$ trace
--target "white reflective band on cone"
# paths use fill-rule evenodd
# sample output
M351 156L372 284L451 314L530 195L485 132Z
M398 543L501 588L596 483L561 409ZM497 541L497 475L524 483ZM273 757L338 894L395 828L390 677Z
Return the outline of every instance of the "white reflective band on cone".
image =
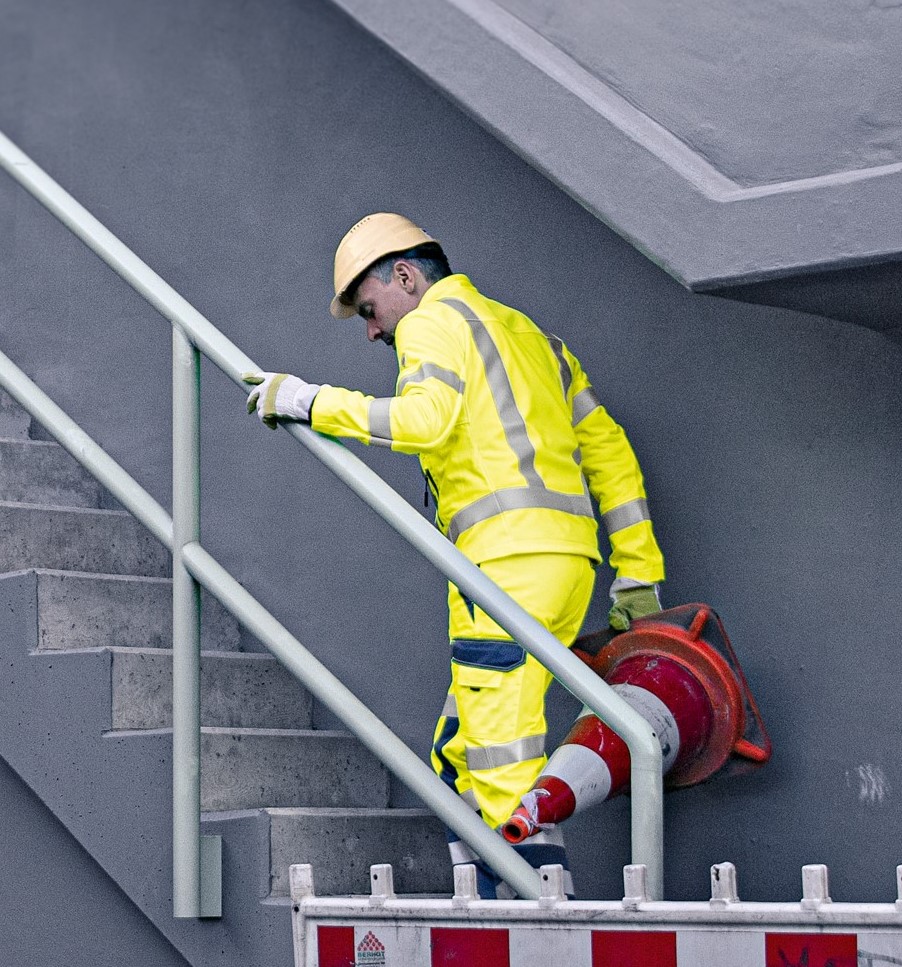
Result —
M611 792L611 776L605 761L595 752L579 744L571 743L560 746L553 754L542 772L542 777L552 776L567 784L573 793L578 808L603 802Z
M670 710L661 699L646 689L626 683L612 685L613 689L651 724L661 744L662 752L662 770L665 775L673 765L679 752L680 738L677 724Z

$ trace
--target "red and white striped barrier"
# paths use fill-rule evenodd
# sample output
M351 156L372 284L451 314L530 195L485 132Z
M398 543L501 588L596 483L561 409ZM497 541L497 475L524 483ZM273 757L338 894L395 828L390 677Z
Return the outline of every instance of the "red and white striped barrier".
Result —
M660 930L557 929L494 927L434 927L381 925L356 926L317 925L315 958L307 960L305 967L531 967L860 967L879 967L902 964L902 931L891 937L872 933L773 932L757 930L694 929Z
M560 867L543 867L543 897L537 901L483 901L474 895L475 873L472 868L457 870L454 898L417 900L394 896L391 866L372 867L373 893L367 897L323 898L314 896L310 866L291 867L295 967L897 967L902 964L902 867L896 869L901 898L894 903L872 904L831 903L825 866L803 868L803 898L795 903L743 903L736 898L735 871L730 863L712 867L712 898L704 902L645 901L643 867L625 868L626 896L623 901L566 901L562 896Z

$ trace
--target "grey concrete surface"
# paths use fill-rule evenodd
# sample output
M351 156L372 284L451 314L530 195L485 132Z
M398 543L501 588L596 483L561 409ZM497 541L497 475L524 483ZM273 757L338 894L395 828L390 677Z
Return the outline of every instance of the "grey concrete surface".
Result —
M664 602L707 601L721 613L774 740L775 760L759 773L674 794L667 799L666 893L676 899L707 897L711 863L735 861L744 899L798 899L801 863L827 862L835 900L893 900L902 782L898 755L897 672L902 396L902 351L876 332L799 312L692 295L328 4L307 0L249 8L209 2L147 6L103 0L83 6L4 0L8 29L0 37L0 126L262 365L382 395L392 392L396 364L384 347L367 345L358 322L337 323L328 316L333 246L352 223L369 210L404 210L443 240L453 263L489 294L524 309L576 351L606 406L626 427L643 464L655 523L669 565ZM245 417L242 394L207 365L203 367L203 541L214 554L425 759L447 683L446 588L438 575L288 439ZM0 178L0 325L3 347L165 505L170 500L169 327L14 186ZM160 864L148 839L118 834L118 813L91 810L93 756L65 732L82 733L74 715L52 737L63 744L40 779L49 790L71 785L66 822L110 863ZM618 898L629 853L627 799L567 822L579 896ZM413 504L422 507L422 482L414 459L353 447ZM694 243L677 208L658 205L644 169L626 197L685 247ZM146 782L166 785L165 753L156 773L125 749L104 776L147 769ZM578 710L557 688L549 701L552 737L561 737ZM609 571L601 568L588 626L604 621ZM229 861L258 889L260 869L230 846ZM527 85L504 109L546 102ZM732 236L714 230L702 239L712 249L730 249ZM535 123L528 131L555 147L556 130ZM29 719L9 714L16 735L29 734ZM140 877L125 870L123 882L140 895ZM607 185L591 166L571 173ZM103 387L104 411L86 387ZM825 222L822 237L843 247ZM744 248L749 272L761 264ZM415 804L393 790L393 803Z
M94 858L78 871L89 876L96 862L192 965L256 967L291 966L291 936L288 904L270 893L272 852L269 814L258 808L204 814L203 829L223 836L224 917L220 920L173 920L171 892L171 733L165 730L113 731L113 653L108 649L59 652L37 651L36 574L28 572L0 576L0 639L3 643L4 674L0 680L0 756ZM384 772L364 766L355 788L352 771L360 760L344 736L325 735L325 744L334 753L324 776L298 775L298 762L316 760L311 733L206 728L204 735L204 796L218 779L222 786L216 795L232 804L269 789L275 802L289 785L323 783L306 793L332 803L347 790L349 804L374 796L383 805L389 797ZM385 834L386 817L395 811L354 809L359 852L409 869L411 884L434 885L429 873L441 864L440 858L411 857L412 849L438 849L435 821L401 810L397 834ZM331 872L339 839L333 838L333 856L319 854L334 881L350 889L353 875ZM328 828L333 810L321 810L317 830ZM276 854L279 864L292 862L284 849ZM39 962L26 952L16 964ZM350 838L344 838L344 849L356 852ZM260 656L242 656L243 660L261 661ZM257 793L249 784L257 779Z
M749 4L740 0L681 1L664 4L643 0L626 4L605 0L588 4L575 0L497 0L498 4L537 31L702 155L724 174L744 186L783 182L902 162L902 79L899 72L902 37L902 8L894 1L849 3L842 0L806 0L790 5L774 0Z
M8 502L0 502L0 571L12 571L25 568L64 569L107 574L124 574L144 576L166 576L171 570L168 551L151 536L131 515L127 512Z
M390 810L369 808L365 809L269 809L272 864L272 895L289 896L288 867L295 863L311 863L315 871L315 888L318 895L366 894L370 892L370 866L380 862L378 857L390 854L396 857L394 884L397 893L431 893L447 895L453 892L453 881L446 857L445 827L427 811L418 809Z
M239 902L238 915L231 917L227 927L217 922L188 923L171 918L171 803L168 796L152 796L149 791L171 787L170 743L158 734L142 734L139 738L102 735L110 729L110 653L106 651L65 655L65 661L75 672L59 675L60 654L33 652L36 640L34 575L0 576L0 590L5 673L0 684L0 756L50 809L91 856L192 964L222 964L223 950L233 947L232 930L239 939L239 950L254 952L242 960L253 967L282 963L290 965L290 943L281 937L288 927L287 912L247 903L247 897L261 897L258 864L264 853L260 826L241 817L235 822L237 840L226 839L229 902ZM27 726L38 716L43 723L39 730ZM26 950L20 963L29 963Z
M70 967L74 964L90 964L94 967L121 967L126 964L144 967L188 967L186 962L42 802L0 758L0 800L3 810L3 821L0 825L0 895L3 899L0 921L0 962L11 967L32 963L52 967Z
M7 440L25 441L29 439L29 432L31 425L31 417L4 391L0 390L0 439Z
M309 729L312 722L312 696L270 656L256 654L201 652L201 721L204 726L247 728ZM112 673L112 728L117 729L159 729L172 727L172 650L131 648L117 648L113 650Z
M100 505L101 485L56 443L37 441L0 440L0 501L96 508Z
M848 322L876 330L898 342L902 342L902 262L891 262L838 271L826 271L800 276L725 288L716 294L727 298L790 309Z
M201 738L201 802L203 811L219 811L291 806L363 806L386 807L389 801L389 778L385 769L351 734L329 730L249 729L203 727Z
M39 638L40 648L48 650L109 647L128 647L172 649L172 581L168 578L39 569L37 575ZM239 651L242 644L240 630L236 621L212 596L202 591L201 645L204 650Z

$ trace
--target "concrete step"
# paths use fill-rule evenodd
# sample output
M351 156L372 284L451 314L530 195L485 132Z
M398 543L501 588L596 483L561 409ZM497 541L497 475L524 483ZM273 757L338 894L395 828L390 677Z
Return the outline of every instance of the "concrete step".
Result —
M374 864L392 863L396 893L450 894L454 888L443 823L425 809L337 809L289 808L267 810L270 816L271 890L274 896L288 895L288 868L293 863L311 863L314 868L316 893L322 896L370 893L369 867Z
M57 443L38 441L0 440L0 500L60 506L98 508L104 491L101 485Z
M11 440L28 440L31 422L30 414L19 406L8 393L0 389L0 438Z
M388 772L355 738L345 732L325 730L244 729L205 727L202 731L201 748L202 764L201 798L203 810L217 811L280 807L387 807L389 794ZM147 731L113 734L144 735L159 734Z
M33 568L160 577L171 574L170 554L129 514L122 511L60 507L0 501L0 573Z
M248 653L201 652L201 720L203 725L226 728L310 729L312 722L312 697L272 656ZM172 725L172 650L113 648L112 653L112 725L114 729L166 729Z
M172 649L172 581L168 578L86 573L48 569L34 569L37 585L39 649L44 650L134 647ZM205 650L239 651L241 635L239 624L214 597L202 591L201 647Z

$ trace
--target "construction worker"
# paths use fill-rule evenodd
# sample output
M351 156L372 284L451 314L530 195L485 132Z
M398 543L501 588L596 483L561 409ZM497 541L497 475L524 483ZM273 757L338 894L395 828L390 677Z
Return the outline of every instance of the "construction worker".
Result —
M656 584L664 579L663 559L652 530L641 472L624 432L605 411L576 358L557 337L542 331L523 313L482 296L465 275L453 274L437 241L400 214L377 213L360 220L342 239L335 256L335 294L329 310L337 319L360 315L366 322L368 339L394 346L400 368L394 397L382 398L277 373L245 374L251 385L247 408L273 428L279 419L309 422L316 431L418 455L427 486L436 502L436 525L459 549L568 648L578 635L593 591L595 569L601 558L590 494L596 499L611 542L610 564L616 573L609 622L623 631L631 619L660 610ZM551 675L498 625L452 584L448 596L452 683L435 731L431 762L441 778L497 829L511 814L546 764L544 698ZM568 862L558 828L533 837L518 849L532 866ZM485 899L513 894L451 833L452 863L477 863L480 895Z

